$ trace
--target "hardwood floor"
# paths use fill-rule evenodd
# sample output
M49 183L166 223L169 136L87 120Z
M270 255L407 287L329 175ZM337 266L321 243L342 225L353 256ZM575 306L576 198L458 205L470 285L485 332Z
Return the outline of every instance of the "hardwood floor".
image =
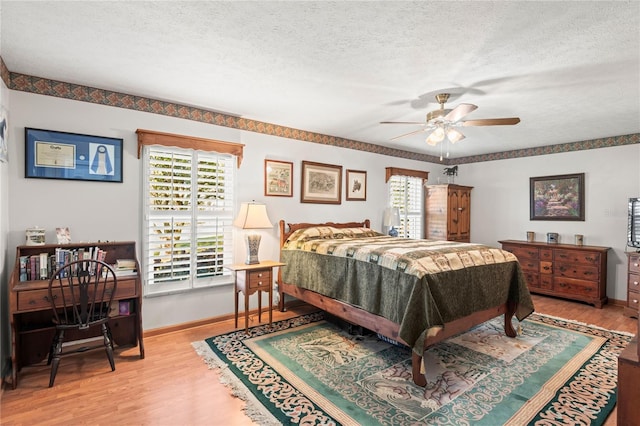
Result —
M21 372L18 389L3 389L0 400L0 424L5 425L62 425L75 424L162 425L253 425L242 409L245 403L231 395L229 390L219 383L217 372L208 368L192 348L191 343L233 329L233 318L227 317L213 323L161 334L149 333L145 336L146 359L140 361L137 348L116 351L116 371L111 373L106 356L102 350L65 358L61 361L54 388L48 388L49 367L44 364L24 368ZM604 309L597 309L585 304L540 296L533 296L537 312L596 325L609 329L637 333L637 321L623 316L621 306L605 305ZM297 306L284 313L274 311L274 321L306 313L316 309L306 306ZM616 425L615 412L607 421L606 426ZM255 326L258 317L254 314L249 318Z

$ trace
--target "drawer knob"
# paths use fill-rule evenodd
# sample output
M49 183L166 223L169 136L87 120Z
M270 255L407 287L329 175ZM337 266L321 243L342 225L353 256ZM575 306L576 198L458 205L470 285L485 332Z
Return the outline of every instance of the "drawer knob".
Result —
M633 303L636 304L638 303L638 299L633 299Z
M639 282L638 281L634 281L633 284L634 286L638 286L639 284Z
M638 263L634 263L634 267L636 267L640 266L640 264Z
M259 276L257 277L261 277L264 275L261 273L256 274Z

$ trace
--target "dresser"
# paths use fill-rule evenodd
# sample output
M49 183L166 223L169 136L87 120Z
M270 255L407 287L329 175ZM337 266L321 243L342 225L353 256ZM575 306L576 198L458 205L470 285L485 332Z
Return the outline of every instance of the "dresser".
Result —
M529 290L533 293L555 296L585 302L600 308L607 302L606 290L607 268L607 253L610 247L590 246L581 246L566 244L552 244L541 242L530 242L514 240L499 241L504 249L513 253L518 259L526 278Z
M632 317L638 318L638 315L640 307L640 252L628 252L627 255L628 259L627 290L627 304L624 310L625 315Z
M443 184L441 185L429 185L426 187L425 208L425 238L430 239L455 241L464 242L470 242L470 223L471 191L473 187L451 184Z

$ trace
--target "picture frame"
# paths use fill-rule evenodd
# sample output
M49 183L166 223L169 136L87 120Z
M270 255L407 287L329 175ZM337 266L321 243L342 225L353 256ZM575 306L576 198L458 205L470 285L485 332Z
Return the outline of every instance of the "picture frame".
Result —
M301 166L301 203L308 203L333 204L341 204L342 180L342 166L312 162L308 161L302 161Z
M366 201L367 179L367 172L359 170L346 170L346 201Z
M556 175L530 178L530 220L571 221L585 221L585 210L584 173L575 173L577 174Z
M25 178L59 179L108 182L123 182L122 162L123 156L123 139L32 128L25 128Z
M293 197L293 162L274 160L264 159L264 196L274 196Z

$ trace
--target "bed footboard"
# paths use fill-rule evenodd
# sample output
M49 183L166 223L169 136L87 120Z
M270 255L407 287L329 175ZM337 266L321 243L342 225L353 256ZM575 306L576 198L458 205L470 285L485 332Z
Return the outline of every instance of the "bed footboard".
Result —
M285 311L284 299L285 293L311 305L315 306L346 321L365 328L405 345L410 346L399 337L399 325L383 317L371 313L341 301L327 297L310 290L305 289L289 284L280 282L277 287L280 295L279 306L281 311ZM441 341L468 330L473 327L498 316L504 315L504 326L505 334L510 337L515 337L517 333L513 327L512 319L515 314L517 305L515 302L508 302L501 305L477 312L445 324L439 332L425 340L424 350ZM412 350L412 376L415 384L422 387L426 386L425 370L428 366L423 365L423 357Z

